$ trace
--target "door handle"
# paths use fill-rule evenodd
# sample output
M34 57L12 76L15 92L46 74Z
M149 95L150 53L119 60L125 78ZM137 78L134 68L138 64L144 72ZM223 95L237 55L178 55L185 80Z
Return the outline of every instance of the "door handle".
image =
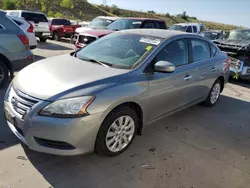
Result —
M213 72L215 72L217 70L214 66L211 70Z
M185 81L187 81L191 79L192 79L192 75L186 75L184 78Z

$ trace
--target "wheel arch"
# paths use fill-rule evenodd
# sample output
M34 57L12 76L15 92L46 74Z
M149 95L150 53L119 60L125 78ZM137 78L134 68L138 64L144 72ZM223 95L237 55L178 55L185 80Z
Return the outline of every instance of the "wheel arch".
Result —
M0 53L0 60L4 61L3 62L3 64L4 62L10 72L12 77L13 75L13 71L11 63L7 57Z
M220 80L221 84L221 93L223 91L225 84L225 78L222 76L220 76L216 79L219 80Z

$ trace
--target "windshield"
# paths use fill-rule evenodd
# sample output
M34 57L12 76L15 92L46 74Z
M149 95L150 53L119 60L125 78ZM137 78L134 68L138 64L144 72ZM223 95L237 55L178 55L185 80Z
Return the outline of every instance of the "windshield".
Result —
M135 29L140 27L142 23L142 21L133 19L119 19L121 20L116 20L115 22L110 25L109 24L108 30L116 30L116 31L128 29Z
M65 26L71 25L70 21L66 19L53 19L52 24L55 25L67 25Z
M95 29L103 29L108 27L113 21L113 20L106 19L102 18L94 18L96 19L92 20L88 26L89 27Z
M173 25L168 29L172 30L183 31L185 32L187 28L187 26L177 25Z
M232 30L234 31L230 31L229 35L226 36L225 39L232 40L250 40L250 30Z
M202 32L200 35L210 40L215 40L220 38L221 34L217 32Z
M101 62L110 64L114 68L131 69L140 64L161 42L163 39L154 37L135 34L121 34L115 33L110 35L109 35L100 39L93 43L87 46L78 52L77 51L76 57L80 59L87 60L93 60Z

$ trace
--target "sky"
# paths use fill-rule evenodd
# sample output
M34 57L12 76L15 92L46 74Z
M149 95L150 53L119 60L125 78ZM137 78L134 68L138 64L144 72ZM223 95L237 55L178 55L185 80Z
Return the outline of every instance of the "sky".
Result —
M180 14L185 10L189 16L195 16L200 20L217 22L222 23L230 24L247 27L250 27L250 0L106 0L108 5L112 5L114 4L121 8L136 10L141 10L145 11L152 10L159 13L169 13L172 15ZM101 4L103 3L103 0L88 0L90 3Z

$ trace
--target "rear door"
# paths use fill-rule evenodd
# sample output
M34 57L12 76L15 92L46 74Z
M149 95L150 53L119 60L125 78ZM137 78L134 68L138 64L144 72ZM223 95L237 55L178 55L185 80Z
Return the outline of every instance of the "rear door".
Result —
M49 25L48 20L45 15L40 13L26 12L22 12L22 15L21 16L30 22L34 25L34 28L35 32L48 33L49 31Z

